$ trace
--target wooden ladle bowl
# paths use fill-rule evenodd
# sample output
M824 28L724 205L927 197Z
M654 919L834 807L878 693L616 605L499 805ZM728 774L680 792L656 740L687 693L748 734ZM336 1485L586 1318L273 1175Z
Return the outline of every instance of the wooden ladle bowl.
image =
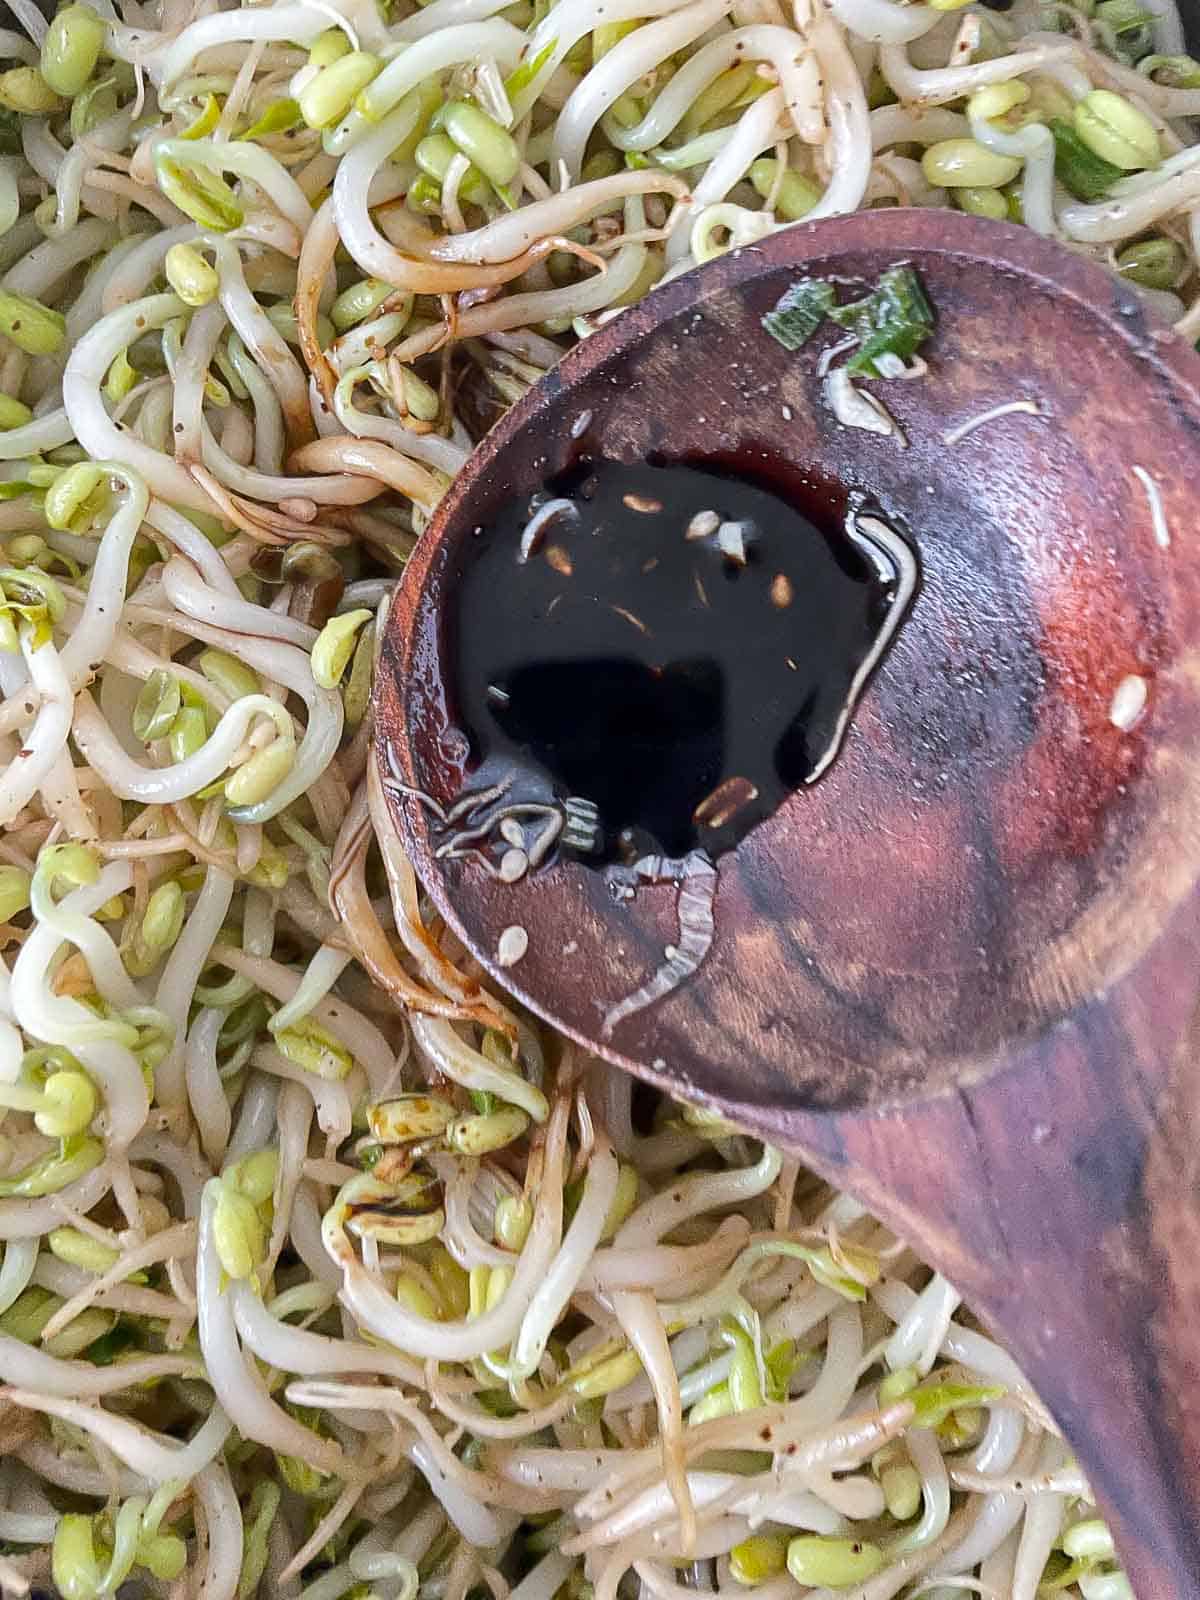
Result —
M1061 1423L1109 1513L1141 1600L1200 1595L1200 1084L1192 1035L1200 983L1200 584L1192 488L1200 479L1200 360L1105 271L1026 231L942 211L881 211L792 228L670 283L583 342L486 437L418 545L391 611L377 688L379 752L397 823L432 898L477 957L530 1008L620 1067L724 1111L860 1196L949 1276L1008 1344ZM600 1036L604 1009L645 981L678 933L676 893L666 885L617 902L599 873L564 858L506 885L469 862L438 859L429 810L398 791L395 778L448 805L465 785L472 757L446 688L444 604L473 547L512 496L527 496L584 451L622 460L721 458L798 483L808 474L867 494L918 547L923 579L909 619L868 690L839 760L820 783L795 795L719 863L713 948L699 970L670 996ZM790 353L764 333L760 319L801 274L867 285L898 261L915 265L937 314L925 378L874 385L908 442L840 426L823 398L819 359L832 334ZM522 960L498 967L502 931L518 926L529 938Z

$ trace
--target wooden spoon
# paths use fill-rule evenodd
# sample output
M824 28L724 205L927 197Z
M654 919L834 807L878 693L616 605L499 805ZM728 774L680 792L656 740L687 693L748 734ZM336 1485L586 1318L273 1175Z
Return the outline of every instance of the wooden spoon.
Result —
M1200 1596L1200 1088L1196 1065L1200 946L1200 577L1193 492L1200 475L1200 360L1104 270L1027 231L946 211L890 210L795 227L669 283L582 342L490 432L448 494L406 569L384 639L376 699L381 767L397 824L431 896L478 959L526 1005L615 1065L726 1113L861 1198L954 1283L1013 1353L1059 1421L1099 1496L1140 1600ZM586 437L618 460L761 452L867 492L918 544L924 580L908 621L865 695L838 763L720 860L713 948L697 972L668 998L600 1037L603 1007L641 985L677 933L675 890L666 885L617 904L599 873L562 858L509 885L468 862L435 859L429 810L394 789L396 776L447 805L463 787L469 752L444 688L442 610L470 543L512 495L527 496L578 453L581 415L591 412ZM792 354L764 334L760 318L802 273L868 284L902 260L916 266L938 317L923 380L874 384L909 443L839 426L824 401L817 362L826 334ZM497 965L502 931L524 929L529 950L515 965ZM994 415L951 444L954 429L1014 401L1035 406Z

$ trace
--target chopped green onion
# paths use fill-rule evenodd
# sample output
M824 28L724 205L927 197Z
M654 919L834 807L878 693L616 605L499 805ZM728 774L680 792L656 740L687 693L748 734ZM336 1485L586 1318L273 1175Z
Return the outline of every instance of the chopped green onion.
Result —
M879 357L887 355L907 362L931 335L934 327L934 313L915 270L906 264L886 270L873 291L859 301L831 308L829 315L834 321L852 331L860 338L861 346L848 363L848 371L878 377L887 375L879 367Z
M1097 154L1082 140L1074 127L1063 119L1055 118L1049 124L1055 140L1055 174L1059 181L1078 199L1091 202L1104 198L1113 184L1123 176L1123 170Z
M761 319L765 331L787 350L794 351L802 347L828 317L835 303L834 285L822 279L801 279L787 290L772 309Z

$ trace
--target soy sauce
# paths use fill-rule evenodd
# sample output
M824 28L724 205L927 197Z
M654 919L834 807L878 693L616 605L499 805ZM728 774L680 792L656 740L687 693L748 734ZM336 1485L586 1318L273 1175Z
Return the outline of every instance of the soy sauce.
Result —
M461 575L447 628L452 700L479 766L471 785L508 776L514 798L584 797L597 807L601 826L590 859L598 865L654 852L677 858L698 847L715 857L729 850L812 776L830 747L857 673L880 635L895 599L898 577L847 535L838 496L780 494L774 485L700 464L635 464L583 459L534 497L515 500L480 534Z

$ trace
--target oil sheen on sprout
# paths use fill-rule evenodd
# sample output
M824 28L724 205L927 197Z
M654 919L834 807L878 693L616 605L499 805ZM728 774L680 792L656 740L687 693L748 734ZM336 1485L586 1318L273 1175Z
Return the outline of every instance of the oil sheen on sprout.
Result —
M1159 0L1019 0L1010 10L858 0L285 0L221 9L211 0L93 0L46 20L31 0L9 0L0 27L0 1367L0 1587L5 1595L160 1596L167 1600L681 1600L699 1590L760 1596L962 1594L1124 1600L1130 1591L1075 1461L1019 1372L939 1278L852 1201L698 1109L653 1099L509 1008L432 914L382 817L368 700L375 644L397 573L472 442L569 347L669 275L796 221L898 202L1012 216L1109 265L1191 338L1199 334L1200 72Z

